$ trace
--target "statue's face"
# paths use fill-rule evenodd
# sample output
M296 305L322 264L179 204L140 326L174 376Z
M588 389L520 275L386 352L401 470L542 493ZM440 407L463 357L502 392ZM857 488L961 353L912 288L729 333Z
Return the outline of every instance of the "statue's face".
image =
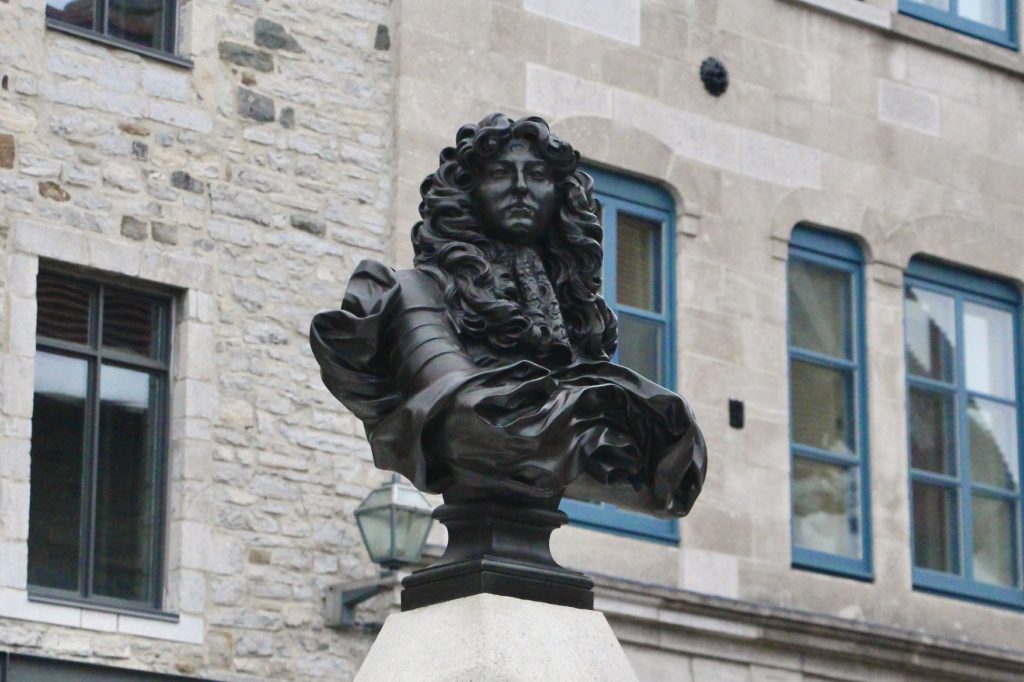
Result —
M557 210L556 187L549 167L524 140L513 140L501 154L490 160L479 170L474 195L477 206L477 217L485 234L493 239L509 243L527 245L536 243L551 225Z

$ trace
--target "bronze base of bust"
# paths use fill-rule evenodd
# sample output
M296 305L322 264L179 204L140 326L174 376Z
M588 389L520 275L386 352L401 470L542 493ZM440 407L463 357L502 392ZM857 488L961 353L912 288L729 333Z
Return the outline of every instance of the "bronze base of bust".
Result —
M593 609L593 581L585 575L558 565L549 552L550 533L567 522L567 516L557 509L556 499L555 508L549 508L499 501L446 503L434 510L434 517L448 528L449 536L447 548L441 559L433 565L415 572L403 581L402 610L406 611L458 598L487 593L584 609Z

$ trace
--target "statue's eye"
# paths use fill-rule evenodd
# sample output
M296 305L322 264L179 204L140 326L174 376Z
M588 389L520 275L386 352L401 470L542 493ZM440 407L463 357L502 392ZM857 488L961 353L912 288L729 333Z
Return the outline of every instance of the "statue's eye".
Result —
M510 174L506 167L497 165L489 168L487 174L488 177L494 179L501 179L506 177Z
M548 173L542 168L538 167L530 170L529 175L530 179L537 181L545 181L549 179Z

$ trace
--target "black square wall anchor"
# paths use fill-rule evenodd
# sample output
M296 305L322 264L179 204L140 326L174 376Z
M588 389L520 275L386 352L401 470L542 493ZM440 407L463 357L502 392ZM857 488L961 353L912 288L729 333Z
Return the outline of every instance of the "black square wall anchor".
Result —
M744 404L741 400L730 399L728 404L729 414L729 426L733 428L740 429L744 427L745 420L744 409Z

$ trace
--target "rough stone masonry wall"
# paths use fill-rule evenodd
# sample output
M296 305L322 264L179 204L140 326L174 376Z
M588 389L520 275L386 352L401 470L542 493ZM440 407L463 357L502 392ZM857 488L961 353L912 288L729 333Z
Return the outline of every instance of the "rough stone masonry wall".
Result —
M322 387L305 338L312 313L338 305L350 272L361 258L388 258L393 60L389 37L392 19L388 0L211 1L183 3L180 20L181 54L194 60L190 70L45 29L43 0L0 0L0 475L0 649L223 679L349 679L372 637L324 629L321 601L323 586L365 576L369 568L350 512L376 480L360 425ZM176 311L167 608L182 614L178 624L30 602L25 599L36 274L41 257L169 285L181 290Z

